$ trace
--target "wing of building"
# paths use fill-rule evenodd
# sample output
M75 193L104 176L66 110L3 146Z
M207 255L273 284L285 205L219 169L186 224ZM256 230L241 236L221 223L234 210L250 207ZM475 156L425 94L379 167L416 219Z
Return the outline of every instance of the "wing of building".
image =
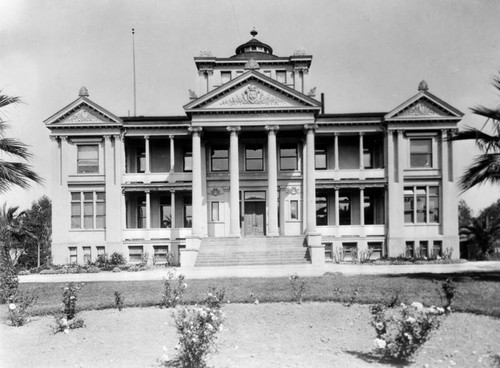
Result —
M430 92L426 82L421 81L416 94L389 112L340 114L324 113L322 103L315 98L315 89L305 89L312 56L299 51L288 57L275 56L270 46L257 40L254 30L251 41L237 47L234 56L223 58L206 55L194 58L202 88L198 93L190 91L190 102L184 106L185 116L158 116L118 117L90 99L87 89L82 86L78 99L44 121L50 131L52 158L53 239L52 248L54 264L83 263L95 260L100 253L122 252L131 263L139 262L148 254L153 263L172 262L183 266L302 263L321 264L328 261L358 257L432 257L451 251L454 258L459 256L457 201L452 143L446 139L456 127L463 114Z

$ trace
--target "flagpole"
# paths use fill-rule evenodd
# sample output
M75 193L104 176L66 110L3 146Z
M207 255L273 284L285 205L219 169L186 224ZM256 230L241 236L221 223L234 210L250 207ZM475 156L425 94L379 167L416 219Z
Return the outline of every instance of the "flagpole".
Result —
M133 84L134 104L134 116L136 116L136 74L135 55L135 30L136 29L132 28L132 32L133 60Z

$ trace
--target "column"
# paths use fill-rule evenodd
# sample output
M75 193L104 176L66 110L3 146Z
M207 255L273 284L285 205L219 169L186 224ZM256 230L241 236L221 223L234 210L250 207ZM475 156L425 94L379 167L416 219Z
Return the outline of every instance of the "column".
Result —
M339 188L334 188L335 194L335 226L339 226L340 225L339 216Z
M147 135L143 138L145 138L145 165L146 165L145 169L145 173L148 174L150 173L150 155L149 138L151 138Z
M363 170L364 168L364 151L363 142L364 144L363 137L363 132L360 132L359 135L359 166L360 170Z
M339 150L338 137L338 133L334 133L334 168L335 170L339 170Z
M268 131L268 147L267 151L268 159L268 221L268 236L279 236L278 227L278 216L277 173L277 157L276 134L279 127L276 125L268 125L264 128Z
M170 140L170 173L172 173L174 172L175 160L175 154L174 139L174 135L171 135L169 136Z
M316 206L315 204L316 200L315 191L315 161L314 163L315 155L315 141L314 143L316 125L305 125L306 135L306 180L308 189L306 194L307 210L307 232L312 233L316 232L316 217L315 210Z
M151 227L151 211L150 194L150 190L146 190L145 192L146 196L146 229L150 229Z
M363 226L365 225L364 220L365 222L364 215L364 189L362 186L360 189L360 225Z
M122 191L121 197L121 201L123 210L121 213L122 227L122 229L127 229L128 227L128 225L126 221L127 217L127 213L128 209L126 205L126 196L125 192Z
M51 178L51 187L53 194L57 193L56 187L62 184L60 153L59 138L56 136L50 136L51 146L51 158L52 164L51 169L52 173ZM55 198L54 196L51 198Z
M192 208L193 212L192 225L192 235L199 236L201 235L202 223L201 225L202 217L202 181L201 168L202 164L201 157L201 141L200 136L202 129L201 127L192 127L188 129L192 134L192 157L193 161L192 174Z
M406 157L407 150L410 148L404 144L403 137L403 131L398 129L397 134L397 150L397 172L398 182L402 184L404 180L404 170L406 166Z
M239 126L230 126L226 128L230 133L230 236L240 236L240 224L239 201L239 179L238 134L241 129Z
M175 192L172 188L171 190L171 229L177 228L176 227L176 217L175 200Z

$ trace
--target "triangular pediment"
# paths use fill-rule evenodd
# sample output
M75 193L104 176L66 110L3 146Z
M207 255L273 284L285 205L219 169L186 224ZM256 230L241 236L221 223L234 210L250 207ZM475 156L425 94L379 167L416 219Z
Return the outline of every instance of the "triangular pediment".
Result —
M76 100L43 122L49 126L56 126L60 127L65 126L78 126L82 127L95 126L117 126L121 125L121 120L111 113L85 97L81 97Z
M390 112L385 116L386 120L425 120L442 119L449 120L460 119L463 115L460 111L430 93L426 91L422 91L417 94Z
M243 111L262 110L320 110L320 103L312 98L288 87L256 71L250 71L238 77L184 106L186 112L205 111L209 112L216 111L230 111L239 110Z

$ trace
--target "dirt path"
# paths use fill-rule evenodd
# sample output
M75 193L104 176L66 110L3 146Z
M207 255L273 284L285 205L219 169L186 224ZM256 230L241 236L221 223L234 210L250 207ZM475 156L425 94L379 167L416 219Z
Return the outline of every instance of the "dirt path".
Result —
M226 322L218 340L219 352L211 356L210 365L217 368L316 367L383 367L388 365L373 360L370 353L373 345L374 332L369 325L368 306L356 305L349 308L333 303L308 303L301 305L277 303L273 304L238 304L225 306ZM54 324L52 317L39 317L24 327L14 328L0 324L0 368L19 367L159 367L157 360L164 353L163 346L167 347L169 356L174 358L177 339L171 316L172 311L155 308L128 308L121 312L110 310L82 312L81 317L85 319L87 328L72 331L69 335L59 333L55 335L51 332ZM482 316L456 313L447 318L443 325L418 354L412 367L494 367L492 355L500 353L500 320Z

